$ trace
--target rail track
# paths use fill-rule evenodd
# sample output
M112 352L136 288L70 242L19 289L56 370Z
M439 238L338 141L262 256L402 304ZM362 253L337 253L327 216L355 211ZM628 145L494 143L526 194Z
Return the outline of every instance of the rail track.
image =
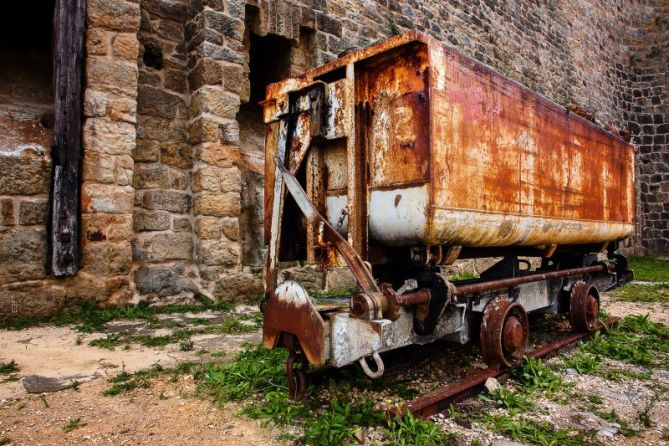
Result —
M416 417L424 419L437 414L446 410L453 404L474 396L481 392L487 379L492 377L502 380L507 378L512 370L522 365L525 360L521 360L511 367L499 366L492 366L478 373L450 383L434 391L418 397L404 405L401 410L394 409L389 412L393 416L401 416L410 411ZM620 318L611 318L591 332L573 333L528 352L525 357L538 358L543 358L553 356L562 349L588 337L617 323Z

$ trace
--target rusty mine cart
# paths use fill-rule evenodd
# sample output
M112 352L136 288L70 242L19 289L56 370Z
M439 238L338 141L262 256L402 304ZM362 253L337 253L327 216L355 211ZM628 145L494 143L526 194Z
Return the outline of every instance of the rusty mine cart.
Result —
M528 337L528 312L568 312L574 331L592 331L598 323L599 293L633 277L624 256L616 253L620 241L633 234L635 208L633 146L484 65L424 35L411 32L346 55L302 75L268 86L262 112L266 130L265 242L268 246L263 334L265 347L285 346L291 350L287 365L291 394L299 400L305 394L307 366L341 367L358 362L366 374L374 379L385 372L380 352L441 339L463 344L478 337L485 362L509 367L522 356ZM344 299L316 301L295 281L277 282L280 261L298 261L349 267L357 282L357 289ZM476 279L451 284L444 269L460 258L502 257ZM526 257L541 258L541 266L532 270Z

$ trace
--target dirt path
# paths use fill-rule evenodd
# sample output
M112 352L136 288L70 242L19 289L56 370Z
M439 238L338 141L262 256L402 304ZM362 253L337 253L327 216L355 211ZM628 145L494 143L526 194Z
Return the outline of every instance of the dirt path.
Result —
M154 349L135 344L110 350L89 346L92 340L105 337L110 333L81 334L68 327L43 326L19 331L0 331L0 361L15 360L21 369L15 376L19 380L3 382L4 376L0 375L0 439L5 438L14 445L280 445L281 430L238 415L240 407L234 404L218 405L197 393L192 374L179 375L176 379L163 375L151 379L151 387L135 389L113 397L104 396L103 392L111 386L106 379L123 371L145 370L157 362L167 368L182 362L212 359L211 353L224 351L229 359L246 342L259 342L258 332L237 335L205 334L192 336L193 350L183 352L176 343ZM616 382L589 375L563 376L582 394L598 393L602 397L601 410L614 410L626 421L636 426L637 412L653 397L645 382L635 379L623 379ZM599 431L611 428L611 423L593 414L587 402L573 401L562 404L540 399L536 403L536 418L551 420L561 426L582 426ZM597 440L605 445L668 444L666 438L669 428L669 403L664 399L655 404L650 411L654 426L633 437L598 435ZM651 320L669 324L669 309L663 304L618 302L605 297L602 305L611 315L650 314ZM481 426L462 426L444 417L436 419L446 430L458 434L459 444L468 445L471 440L478 439L484 444L502 444L500 435L492 433ZM27 393L25 381L31 375L53 378L62 383L79 382L78 390L68 389L53 393ZM146 322L124 322L112 323L107 331L132 330L138 333L164 334L165 328L150 329ZM653 381L669 389L669 371L657 370L653 372ZM626 368L624 363L607 364L614 368ZM197 318L221 316L197 314ZM74 429L66 433L68 424ZM174 315L177 320L185 315Z

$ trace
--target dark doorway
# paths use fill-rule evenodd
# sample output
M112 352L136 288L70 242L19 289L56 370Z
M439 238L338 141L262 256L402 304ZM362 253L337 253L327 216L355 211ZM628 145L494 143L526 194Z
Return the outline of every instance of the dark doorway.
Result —
M43 115L53 114L53 60L52 56L55 0L39 0L37 1L12 1L3 3L3 12L0 16L0 114L25 119L33 117L43 119Z
M251 266L261 266L264 261L263 219L264 173L264 129L262 119L262 109L259 104L265 97L265 90L268 84L290 77L292 46L292 42L288 39L275 35L259 36L252 31L257 19L257 10L252 7L247 7L247 30L244 43L249 55L248 61L250 89L248 102L241 105L237 118L240 129L240 146L242 162L242 209L239 221L243 264Z

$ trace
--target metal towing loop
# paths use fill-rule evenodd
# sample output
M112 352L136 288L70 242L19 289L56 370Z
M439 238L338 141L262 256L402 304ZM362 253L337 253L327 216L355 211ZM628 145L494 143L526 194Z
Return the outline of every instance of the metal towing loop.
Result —
M358 361L363 371L369 378L374 379L380 378L384 373L384 364L378 352L374 352L371 356L375 363L377 371L372 371L370 368L366 358L364 357Z

